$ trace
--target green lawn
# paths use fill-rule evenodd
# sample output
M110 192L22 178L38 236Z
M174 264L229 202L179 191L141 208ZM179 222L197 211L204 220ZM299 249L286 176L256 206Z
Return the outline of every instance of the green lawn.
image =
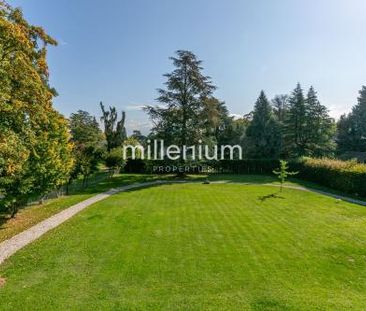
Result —
M118 174L109 179L107 173L98 173L95 178L91 178L90 185L86 188L81 188L81 181L75 182L71 188L70 195L48 200L42 204L36 204L25 207L19 211L15 218L9 219L8 215L0 213L0 242L1 242L27 229L41 221L71 206L89 198L94 195L112 188L139 182L151 181L159 179L166 179L173 178L172 174L163 176L142 174Z
M16 254L0 267L0 276L6 278L6 285L0 289L0 309L6 310L215 310L366 310L366 208L312 193L288 189L279 194L277 188L258 185L222 184L174 184L147 188L118 194L94 205Z

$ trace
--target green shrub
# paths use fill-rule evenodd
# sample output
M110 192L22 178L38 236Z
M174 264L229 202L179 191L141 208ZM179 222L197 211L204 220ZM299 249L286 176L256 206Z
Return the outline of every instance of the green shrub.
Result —
M119 172L125 163L123 156L123 152L122 148L114 148L106 155L105 160L105 164L109 170L110 171L110 175L113 176L113 174Z
M346 161L324 158L319 159L309 158L304 158L296 162L292 162L291 168L300 172L298 177L318 183L343 192L366 197L366 165L358 163L355 161Z
M124 172L129 173L145 173L146 171L146 161L145 161L141 159L129 159L126 161L126 165L124 167Z

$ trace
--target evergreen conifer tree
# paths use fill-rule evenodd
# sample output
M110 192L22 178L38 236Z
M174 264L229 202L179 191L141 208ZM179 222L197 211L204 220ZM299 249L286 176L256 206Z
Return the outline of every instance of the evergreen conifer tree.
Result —
M250 143L249 155L254 158L266 158L275 159L279 157L281 146L281 138L279 125L275 118L270 104L263 90L260 95L255 104L253 119L247 129L246 133Z

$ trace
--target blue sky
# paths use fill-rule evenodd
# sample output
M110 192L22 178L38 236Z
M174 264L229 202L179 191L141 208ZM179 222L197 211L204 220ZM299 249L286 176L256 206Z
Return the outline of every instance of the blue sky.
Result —
M172 69L169 59L177 49L191 50L204 61L205 73L211 76L218 89L215 95L226 102L231 113L241 115L250 111L261 89L271 98L276 94L289 93L299 80L305 89L314 84L322 102L331 110L331 115L337 117L342 113L349 111L356 102L359 88L366 83L366 42L365 38L366 22L366 0L254 0L250 1L242 0L132 0L128 1L120 0L12 0L9 4L22 7L26 18L34 24L41 25L59 41L59 47L49 49L49 61L51 73L51 83L60 94L55 100L55 107L66 116L82 108L99 117L99 100L127 112L127 130L140 129L146 133L149 127L148 117L139 109L142 105L153 104L157 94L156 90L164 81L162 75Z

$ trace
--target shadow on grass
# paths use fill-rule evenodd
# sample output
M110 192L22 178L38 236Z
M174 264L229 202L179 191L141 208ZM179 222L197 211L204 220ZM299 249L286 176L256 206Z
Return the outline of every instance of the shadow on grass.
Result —
M71 195L82 194L95 194L107 191L113 188L117 188L129 185L148 182L159 181L170 181L174 182L185 181L203 181L208 176L204 175L189 175L182 178L175 175L160 175L138 174L121 174L111 177L107 177L95 184L83 189L72 190ZM144 186L137 188L140 189L146 186Z
M263 184L275 184L280 185L277 177L273 175L244 175L239 174L235 175L217 174L213 174L209 176L210 181L223 181L229 183L240 183ZM331 194L339 195L355 199L357 200L366 201L366 198L351 194L342 192L319 184L309 181L298 178L289 178L285 185L297 186L313 190L317 190L330 193Z
M170 181L174 182L179 181L205 182L207 180L214 182L216 181L225 183L262 184L274 184L279 185L278 180L275 176L267 175L256 175L248 174L244 175L236 174L216 174L188 175L184 177L178 177L174 175L134 174L119 174L112 177L109 177L108 173L103 172L99 172L89 180L91 181L87 187L81 187L81 180L77 180L74 185L70 189L70 193L66 197L81 195L92 195L107 191L111 189L133 184L156 181ZM335 194L345 195L345 194L316 184L299 179L291 178L289 181L289 185L296 186L301 186L307 188L324 191ZM4 229L9 219L8 215L0 211L0 230ZM284 199L279 195L274 193L257 198L262 202L271 199ZM129 192L148 187L155 186L159 186L159 184L149 185L133 189L127 190ZM356 198L351 195L347 195L350 197ZM75 200L74 204L78 202ZM68 206L63 207L67 208Z
M239 174L235 175L234 173L233 175L227 174L213 174L209 175L209 180L212 181L221 181L231 183L239 182L242 183L256 183L260 184L265 183L270 183L277 182L278 180L275 176L265 175L260 175L246 174L248 175L243 174L243 175Z
M262 202L264 202L269 199L285 199L284 197L279 195L279 192L275 192L277 193L267 194L269 195L259 196L258 199Z

